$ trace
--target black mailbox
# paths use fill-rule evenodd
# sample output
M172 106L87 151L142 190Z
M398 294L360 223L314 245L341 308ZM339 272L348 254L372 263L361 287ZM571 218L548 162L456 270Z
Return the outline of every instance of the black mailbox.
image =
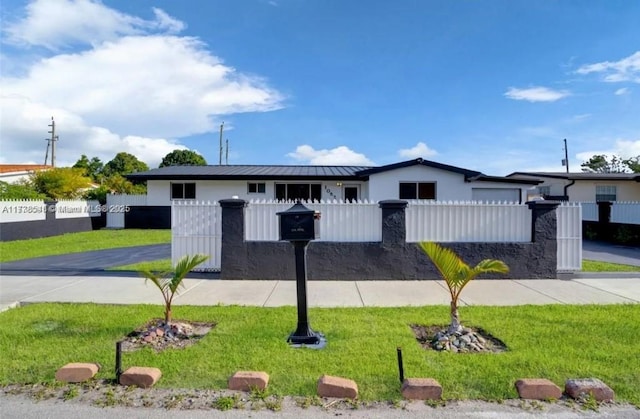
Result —
M307 241L314 240L316 235L315 228L315 220L317 216L315 212L305 207L299 200L295 205L285 211L276 213L279 217L280 236L280 240L292 241Z

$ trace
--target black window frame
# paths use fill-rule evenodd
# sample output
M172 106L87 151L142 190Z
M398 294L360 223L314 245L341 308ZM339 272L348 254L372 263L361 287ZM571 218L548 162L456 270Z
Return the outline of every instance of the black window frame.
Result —
M617 194L618 190L617 185L596 185L595 192L595 198L596 202L613 202L617 201ZM602 193L602 189L613 191L613 193ZM598 189L601 189L600 193L598 193Z
M408 181L406 182L399 182L399 186L398 193L399 199L418 200L416 199L427 200L435 200L437 197L437 186L436 182L420 182L416 181L414 182ZM431 195L429 192L432 192L432 198Z
M266 183L264 182L248 182L247 185L247 193L250 194L265 194L266 192Z
M322 198L322 183L307 183L297 182L293 183L280 182L276 183L275 182L274 195L275 200L289 200L291 201L300 199L301 200L313 200L320 201Z
M170 182L170 200L176 200L180 199L185 200L196 200L196 182Z

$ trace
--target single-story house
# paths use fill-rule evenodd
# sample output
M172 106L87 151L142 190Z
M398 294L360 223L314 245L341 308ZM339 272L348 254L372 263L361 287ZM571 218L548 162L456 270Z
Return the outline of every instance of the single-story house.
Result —
M586 172L574 173L552 172L515 172L507 175L507 178L516 179L535 179L542 182L537 187L536 193L546 199L556 199L583 202L606 201L640 201L640 173L594 173Z
M0 164L0 181L8 183L15 183L21 180L28 179L30 175L34 172L38 170L46 170L53 167L49 165L29 164Z
M131 181L147 181L147 206L170 206L173 199L187 199L216 201L236 196L243 199L290 200L302 199L325 200L364 200L377 201L389 199L423 199L469 201L501 201L526 202L529 190L539 184L541 180L491 176L475 171L419 158L379 167L357 166L326 166L248 165L170 166L132 174L127 176Z

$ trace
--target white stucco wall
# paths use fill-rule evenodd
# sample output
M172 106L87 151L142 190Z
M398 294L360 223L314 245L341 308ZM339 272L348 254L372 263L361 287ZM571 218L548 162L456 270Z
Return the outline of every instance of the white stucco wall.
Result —
M568 189L570 201L590 202L595 201L596 195L596 185L609 186L616 186L617 201L640 201L640 183L632 181L575 181L577 182Z
M464 175L429 167L416 165L371 175L369 179L369 198L375 201L399 198L399 182L436 182L436 199L440 201L471 201L473 196L472 191L475 188L506 189L519 189L522 202L526 199L527 191L533 185L526 185L497 182L486 182L482 181L464 182Z
M275 198L275 183L319 183L315 181L302 181L298 182L288 181L273 181L255 180L241 181L231 180L225 181L201 180L196 182L196 200L203 201L217 201L221 199L227 199L236 196L239 198L247 200L263 199L270 200ZM149 180L147 184L148 205L166 206L171 205L170 192L170 187L171 181L165 181ZM344 199L343 190L344 186L355 185L360 185L360 199L364 198L367 191L365 185L360 182L345 181L341 182L337 181L323 181L321 182L322 200ZM248 183L265 183L265 193L248 193ZM191 183L195 181L176 181L173 183Z
M1 181L12 184L22 180L28 180L28 179L32 172L28 171L22 171L20 172L11 172L0 174L0 181Z

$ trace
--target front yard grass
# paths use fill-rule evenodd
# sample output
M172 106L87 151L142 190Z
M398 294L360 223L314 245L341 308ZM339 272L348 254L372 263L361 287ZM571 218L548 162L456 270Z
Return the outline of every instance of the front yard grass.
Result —
M0 262L4 262L39 257L106 249L166 243L171 243L171 230L147 230L131 229L117 230L103 229L88 232L72 233L51 237L4 242L0 242Z
M567 378L598 377L611 386L616 393L616 399L640 406L640 370L638 360L640 349L640 305L551 305L545 306L489 307L466 307L461 310L463 324L481 327L507 344L508 351L500 354L461 354L426 351L415 340L409 324L447 324L448 308L441 306L398 308L313 308L308 312L312 326L326 335L329 344L322 350L290 348L284 340L296 325L296 307L267 308L230 306L174 306L174 319L217 323L199 343L185 349L156 353L149 349L123 354L123 368L134 365L161 368L163 375L157 387L195 389L225 389L228 377L238 370L261 370L270 373L269 393L278 395L315 396L317 379L323 374L348 377L358 382L361 400L400 400L396 347L403 347L405 374L409 377L433 377L442 384L445 399L471 399L500 400L518 397L513 383L519 378L536 377L548 378L562 387ZM150 305L33 304L0 313L0 384L51 382L58 368L69 362L98 362L103 366L97 378L114 378L115 342L150 319L162 316L162 307Z
M638 266L627 265L605 262L590 260L583 260L582 267L582 272L640 272L640 267Z

